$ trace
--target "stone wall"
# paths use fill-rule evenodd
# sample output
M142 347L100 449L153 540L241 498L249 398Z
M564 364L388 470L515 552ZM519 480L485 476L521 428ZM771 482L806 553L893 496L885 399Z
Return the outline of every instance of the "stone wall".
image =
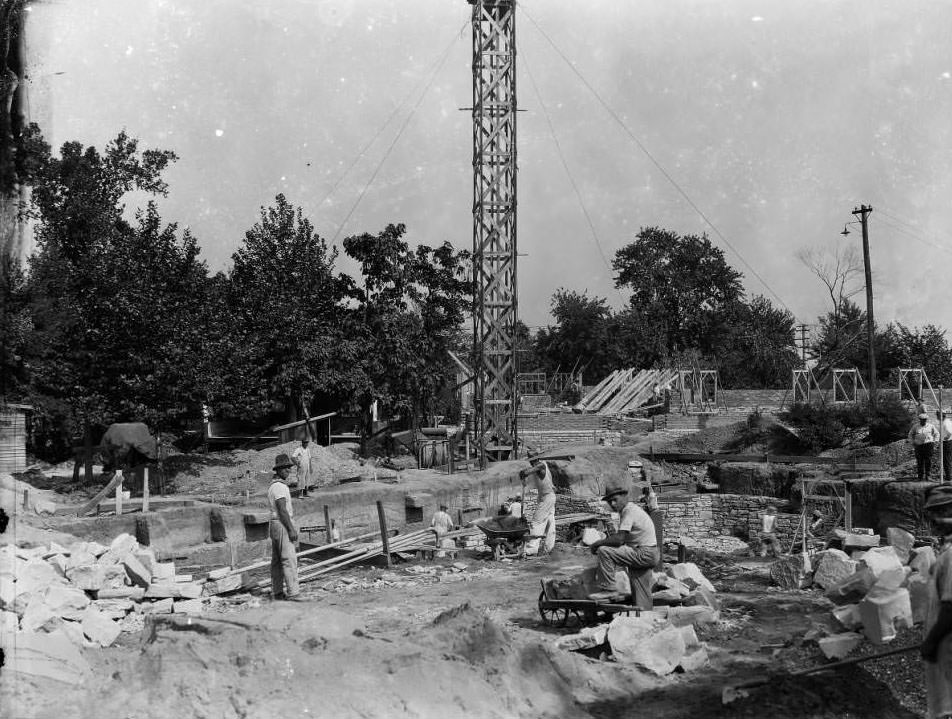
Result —
M606 429L584 430L556 430L542 431L519 429L519 438L535 451L544 451L568 444L577 444L604 445L613 446L619 444L621 440L621 432Z
M790 505L773 497L721 494L699 494L676 499L659 498L660 509L664 512L664 532L666 540L675 541L678 535L696 540L708 540L726 536L733 536L743 539L756 537L760 534L761 517L768 504L777 506L776 532L782 547L787 547L792 542L801 518L799 513L784 512Z

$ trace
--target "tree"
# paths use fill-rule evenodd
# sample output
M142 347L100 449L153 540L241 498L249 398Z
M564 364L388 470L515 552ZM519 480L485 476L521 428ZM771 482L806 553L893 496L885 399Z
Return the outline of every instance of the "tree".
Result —
M435 411L431 401L455 378L455 367L447 352L458 347L465 309L471 300L471 285L465 278L470 253L455 250L449 242L434 248L422 245L412 250L403 238L406 229L403 224L391 224L376 235L366 233L346 238L343 243L346 254L360 264L361 277L352 290L357 306L353 315L366 344L361 363L367 382L357 399L363 409L376 399L393 413L406 413L415 418L426 412Z
M727 263L721 250L713 245L705 236L688 235L683 237L674 232L654 227L641 229L634 242L617 251L613 264L616 287L631 289L630 307L650 346L660 347L668 356L683 348L694 347L707 354L717 346L719 337L736 304L743 299L742 275Z
M551 298L550 311L557 324L540 330L536 338L535 350L546 372L570 372L586 365L586 376L591 381L598 381L612 370L616 354L610 346L609 323L612 313L604 298L588 297L587 293L559 288Z
M26 399L28 391L28 376L24 359L24 355L28 347L33 328L25 276L17 260L7 253L2 253L0 257L0 337L4 338L0 344L0 396L11 400Z
M221 341L230 352L225 384L210 400L217 411L251 418L282 407L294 418L317 400L341 396L364 385L359 375L361 349L358 339L344 333L346 315L343 304L347 282L333 273L337 255L317 233L301 211L279 193L271 207L261 207L259 221L245 233L244 244L232 255L233 265L228 281L227 311L233 323L230 334Z
M862 280L863 267L861 258L858 251L854 245L840 245L833 248L826 245L818 247L802 248L796 254L797 258L816 275L826 288L830 298L830 315L827 321L828 331L832 334L827 340L835 344L841 340L836 335L844 325L841 316L841 311L848 307L847 302L855 295L862 291L864 287ZM846 327L848 334L852 336L852 330Z
M868 360L866 312L847 298L836 312L831 311L818 319L819 328L811 349L812 354L818 359L818 365L821 373L832 368L850 369L857 368L863 376L868 376ZM877 379L882 378L894 364L893 336L874 327L875 352L877 357Z
M726 340L721 346L717 359L720 380L726 385L737 387L777 388L789 385L792 370L800 365L794 343L794 332L795 318L788 310L774 307L768 299L760 295L755 295L750 302L738 305L734 321L730 323Z
M891 369L904 368L923 368L932 385L952 385L952 351L945 337L945 331L931 324L927 325L922 328L909 328L897 322L889 325L885 333L887 342L892 351L877 370L884 373Z

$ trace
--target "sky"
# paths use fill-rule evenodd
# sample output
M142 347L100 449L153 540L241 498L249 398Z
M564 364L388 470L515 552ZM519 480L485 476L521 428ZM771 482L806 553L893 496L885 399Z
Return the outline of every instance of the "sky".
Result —
M519 318L533 327L549 324L551 295L559 288L587 292L619 309L628 297L614 287L611 258L644 227L657 226L685 235L705 233L742 275L748 294L763 294L809 325L830 308L824 285L795 256L804 247L828 251L862 239L851 210L870 204L869 237L876 322L952 327L945 309L952 258L952 57L948 52L952 7L946 0L638 0L521 0L517 6ZM72 140L101 148L123 128L146 148L172 149L181 158L164 174L171 190L158 202L163 219L191 229L211 270L225 270L247 231L279 192L303 209L321 235L338 246L345 237L405 222L408 242L472 247L472 116L470 5L461 0L40 0L31 5L27 26L28 112L55 147Z

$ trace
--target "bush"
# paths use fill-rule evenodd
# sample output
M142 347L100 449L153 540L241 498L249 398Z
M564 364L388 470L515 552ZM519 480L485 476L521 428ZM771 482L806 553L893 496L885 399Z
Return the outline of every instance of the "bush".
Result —
M872 444L883 445L904 438L908 432L913 420L913 415L899 399L892 395L878 397L877 405L869 426L869 439Z

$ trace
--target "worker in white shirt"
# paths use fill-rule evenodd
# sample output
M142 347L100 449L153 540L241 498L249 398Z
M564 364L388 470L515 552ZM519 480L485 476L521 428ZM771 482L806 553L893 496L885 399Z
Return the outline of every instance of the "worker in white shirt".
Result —
M911 428L908 435L908 441L913 445L917 467L917 477L919 481L927 481L931 472L932 455L937 441L939 441L939 434L934 425L929 422L929 416L925 411L918 415L918 424Z
M952 418L949 418L950 411L947 409L942 411L941 415L940 434L942 445L943 480L946 482L952 482Z
M556 505L556 496L552 474L546 461L539 461L530 468L521 470L520 475L522 482L533 478L538 495L536 508L531 519L531 538L525 545L525 556L534 556L539 554L541 544L547 552L551 552L555 545L556 539L555 517Z
M311 467L310 438L306 435L301 441L301 445L292 452L291 458L295 465L296 469L297 483L303 497L307 497L312 483L311 476Z
M760 557L765 557L769 551L771 556L778 557L780 554L780 545L776 533L777 508L773 505L768 505L761 519L762 523L760 539L761 539Z

